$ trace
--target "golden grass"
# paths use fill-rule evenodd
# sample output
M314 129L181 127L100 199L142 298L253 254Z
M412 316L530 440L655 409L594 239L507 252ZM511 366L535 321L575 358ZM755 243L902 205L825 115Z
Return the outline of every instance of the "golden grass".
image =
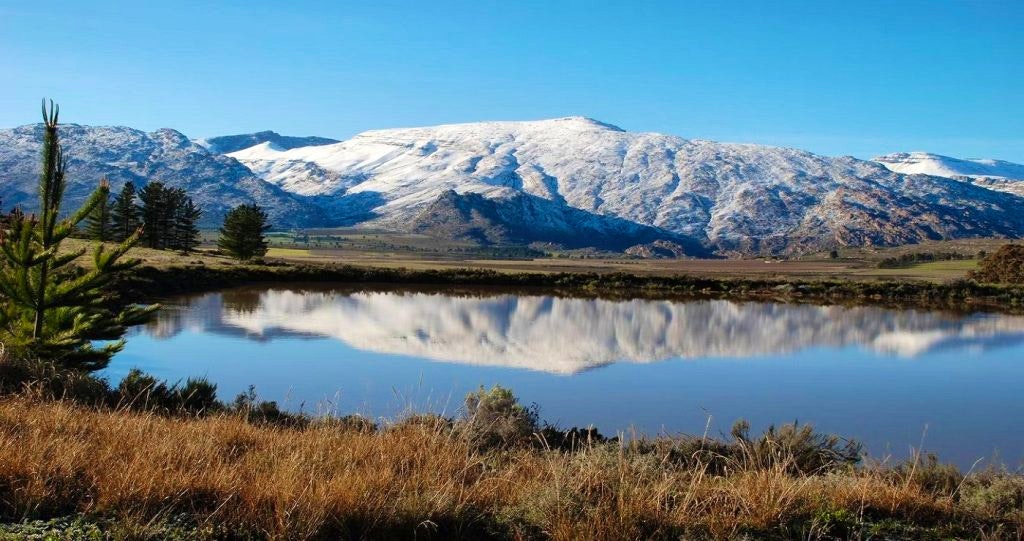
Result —
M952 495L936 494L886 471L869 469L818 475L792 475L783 465L733 468L725 475L711 475L701 467L672 467L652 454L636 455L615 444L588 447L575 453L531 450L478 453L442 425L406 424L375 432L350 431L331 423L316 423L299 429L252 424L239 417L171 418L150 414L87 409L63 403L9 397L0 401L0 509L6 520L79 514L116 519L141 536L148 526L185 514L200 534L278 539L343 538L486 537L574 539L637 539L691 536L726 539L750 532L814 538L828 531L822 515L841 511L851 517L891 518L902 523L927 527L954 519L956 511Z
M288 248L270 247L267 252L266 257L271 258L278 258L301 257L310 255L310 251L306 249Z

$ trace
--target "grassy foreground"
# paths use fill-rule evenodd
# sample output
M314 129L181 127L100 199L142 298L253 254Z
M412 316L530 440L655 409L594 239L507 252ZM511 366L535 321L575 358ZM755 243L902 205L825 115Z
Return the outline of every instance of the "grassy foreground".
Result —
M832 465L803 472L806 458L784 445L738 453L726 443L700 438L638 442L578 442L573 449L546 449L541 445L481 449L442 420L417 417L381 429L328 421L291 426L264 424L226 413L197 418L168 416L147 412L85 408L66 402L10 397L0 400L0 510L7 521L64 517L56 522L24 523L0 527L0 539L48 531L132 538L264 538L277 539L484 538L621 539L676 538L702 539L771 538L785 539L884 538L890 539L1017 538L1024 532L1024 477L995 473L975 474L967 479L949 469L925 462L893 468Z

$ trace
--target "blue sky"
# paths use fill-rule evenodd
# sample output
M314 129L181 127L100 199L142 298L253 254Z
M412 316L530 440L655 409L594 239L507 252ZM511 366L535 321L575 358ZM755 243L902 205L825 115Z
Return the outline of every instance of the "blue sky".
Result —
M631 130L666 132L686 137L794 146L830 155L869 156L898 150L924 150L963 157L994 157L1024 163L1024 4L1021 0L881 2L485 1L263 2L258 0L205 2L0 1L0 128L38 121L38 99L52 96L61 102L64 121L88 124L120 124L146 129L173 127L195 137L273 129L286 134L346 137L367 129L498 119L534 119L584 114Z

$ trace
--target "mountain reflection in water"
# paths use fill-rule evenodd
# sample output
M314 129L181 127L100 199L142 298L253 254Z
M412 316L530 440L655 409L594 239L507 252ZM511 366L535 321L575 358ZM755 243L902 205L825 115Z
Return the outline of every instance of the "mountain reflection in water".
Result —
M678 358L755 357L819 347L860 347L878 354L911 357L946 348L984 349L1024 343L1024 317L988 314L956 315L936 312L865 307L823 306L715 300L686 301L652 300L607 300L507 294L460 296L415 292L345 292L341 291L245 288L191 297L160 311L155 321L145 327L145 332L156 338L169 338L184 330L243 336L255 340L271 340L280 336L335 339L360 350L413 356L439 361L520 368L567 375L615 362L644 363Z

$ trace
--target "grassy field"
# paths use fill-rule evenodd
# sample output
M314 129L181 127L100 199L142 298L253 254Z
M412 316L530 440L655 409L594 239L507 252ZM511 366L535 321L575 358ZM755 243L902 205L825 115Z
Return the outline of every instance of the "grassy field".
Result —
M339 234L335 232L330 241L295 243L290 234L273 234L268 260L302 264L346 264L374 268L433 270L470 268L512 273L532 272L545 273L619 272L646 276L671 276L686 275L707 277L775 279L844 279L868 281L884 279L922 280L941 282L962 278L977 265L976 257L966 260L928 262L897 268L879 268L879 262L887 258L916 253L955 253L973 257L980 251L992 252L1007 241L1000 239L980 239L926 242L918 245L889 248L861 248L841 250L838 258L830 258L828 254L815 254L789 259L761 258L698 260L633 259L607 254L554 252L553 256L524 258L496 257L469 245L436 240L421 236L363 232ZM239 263L214 253L211 237L198 252L186 255L137 247L132 253L149 265L159 267L186 265L203 265L213 267L230 267ZM71 246L82 246L84 241L70 241Z
M823 467L807 472L799 466L804 460L782 439L768 441L763 449L732 443L749 452L728 453L728 444L705 438L626 443L581 441L570 451L533 446L494 450L480 450L444 421L415 418L378 429L322 421L299 427L262 425L233 414L183 418L127 411L94 410L65 403L10 397L0 400L0 514L11 523L0 525L0 536L58 530L57 540L71 529L137 539L374 539L378 538L461 539L917 539L1016 538L1024 532L1024 511L1019 506L1024 481L1018 476L994 472L966 477L926 461L900 466ZM26 523L17 521L56 518L58 522Z
M939 261L914 264L904 268L886 269L882 268L873 270L871 275L884 277L949 279L953 277L962 276L978 267L978 259Z

